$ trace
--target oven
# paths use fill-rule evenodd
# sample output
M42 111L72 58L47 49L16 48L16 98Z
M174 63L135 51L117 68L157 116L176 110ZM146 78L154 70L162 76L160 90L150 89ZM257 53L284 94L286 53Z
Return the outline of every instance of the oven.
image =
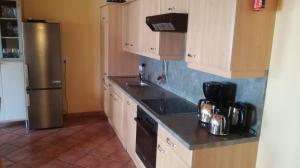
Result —
M158 125L156 121L144 111L139 107L138 106L137 117L138 118L135 118L137 124L136 141L136 152L139 157L144 164L146 168L155 168L156 166L156 153L157 137L157 133Z

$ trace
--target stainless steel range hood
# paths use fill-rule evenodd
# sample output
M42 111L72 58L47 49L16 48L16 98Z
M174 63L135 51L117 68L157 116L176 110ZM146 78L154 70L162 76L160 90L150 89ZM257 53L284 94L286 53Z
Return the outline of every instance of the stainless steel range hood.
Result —
M178 32L185 33L187 32L188 18L188 14L184 13L168 13L170 14L165 14L152 16L146 17L146 24L150 27L152 31L161 32Z

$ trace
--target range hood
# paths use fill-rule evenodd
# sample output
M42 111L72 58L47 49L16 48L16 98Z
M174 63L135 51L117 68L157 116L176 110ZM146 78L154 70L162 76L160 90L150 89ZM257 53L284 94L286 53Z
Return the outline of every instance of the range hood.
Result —
M146 24L150 27L152 31L159 32L178 32L185 33L187 32L188 20L188 14L184 13L168 13L170 14L165 14L152 16L146 17Z

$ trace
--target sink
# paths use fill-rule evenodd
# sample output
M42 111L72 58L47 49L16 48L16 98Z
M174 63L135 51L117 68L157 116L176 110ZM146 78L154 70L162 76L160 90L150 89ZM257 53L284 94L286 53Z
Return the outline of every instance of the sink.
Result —
M126 81L126 86L129 87L153 87L153 85L148 83L142 82L144 83L138 82L128 81L127 83Z

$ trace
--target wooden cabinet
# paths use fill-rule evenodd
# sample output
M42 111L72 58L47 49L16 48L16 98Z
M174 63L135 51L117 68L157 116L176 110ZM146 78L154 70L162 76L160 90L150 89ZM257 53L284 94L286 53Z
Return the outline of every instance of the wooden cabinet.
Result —
M157 151L156 168L188 168L188 166L179 158L175 152L171 150L167 144L160 139L158 137L157 144Z
M190 0L160 0L161 8L160 7L161 14L172 13L188 13L188 1Z
M185 46L185 34L181 33L154 32L150 29L146 23L146 17L149 16L156 15L160 14L160 6L161 0L141 0L141 18L140 39L141 46L140 47L140 54L147 57L160 60L178 60L184 58Z
M103 70L103 74L101 76L107 85L107 76L120 76L133 75L137 75L138 67L138 60L137 56L123 51L122 44L122 5L118 4L111 4L109 5L105 5L100 8L101 18L100 16L101 24L100 30L101 42L101 57Z
M111 104L110 106L111 101L110 90L108 85L104 85L104 111L108 119L112 118L111 117L111 108L110 110Z
M124 109L123 111L124 103L124 97L122 92L116 86L112 85L111 94L112 96L111 101L112 101L111 105L112 111L111 109L112 117L112 123L114 128L117 135L121 141L124 146L125 142L123 136L123 127Z
M160 13L160 7L159 9L160 4L160 0L150 0L152 1L146 0L141 0L142 2L141 8L143 9L141 14L142 20L141 29L142 33L141 42L141 52L144 56L153 57L159 57L159 39L160 35L159 32L154 32L150 29L146 23L146 17L149 16L156 15Z
M188 67L197 70L202 71L221 76L231 78L258 77L264 76L269 66L272 45L276 8L276 0L270 1L266 1L265 9L261 11L253 11L248 1L238 0L232 0L228 1L218 0L213 1L207 0L190 0L189 5L189 21L187 37L187 43L186 62L188 63Z
M123 49L128 52L132 53L139 54L140 48L140 28L141 18L140 14L141 10L140 6L141 4L141 0L137 0L130 3L125 4L123 7L123 20L124 18L123 25Z
M140 165L141 165L141 163L135 151L136 143L136 127L137 127L135 119L137 116L137 105L131 98L127 97L126 100L125 104L124 119L125 121L123 125L124 131L122 131L126 134L124 137L126 140L126 148L128 153L135 163L135 164Z
M158 128L157 151L157 155L156 168L174 167L175 168L242 168L255 168L256 159L258 144L257 142L252 142L232 145L211 147L195 150L190 150L186 147L164 128L160 124Z
M25 81L24 64L21 62L2 62L0 65L0 121L22 121L27 120L27 109L26 98Z

